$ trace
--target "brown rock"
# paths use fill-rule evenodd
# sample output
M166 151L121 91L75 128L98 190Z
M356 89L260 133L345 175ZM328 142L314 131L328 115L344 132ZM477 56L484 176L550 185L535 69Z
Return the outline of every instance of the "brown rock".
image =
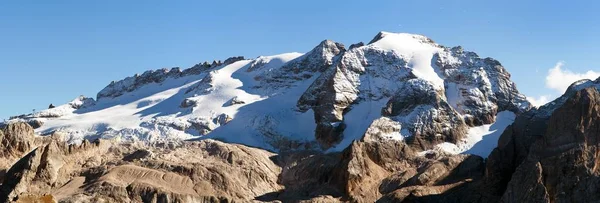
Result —
M4 132L0 135L3 135L0 141L0 145L1 145L3 149L1 152L3 155L17 155L29 151L32 147L32 142L34 139L34 129L29 125L25 123L18 122L16 123L9 123L2 131Z
M596 191L600 189L599 182L600 170L598 166L600 162L599 148L600 138L600 94L594 86L578 91L561 106L553 112L548 122L548 127L545 134L533 143L527 157L514 173L502 198L506 202L595 202L600 201L600 195Z

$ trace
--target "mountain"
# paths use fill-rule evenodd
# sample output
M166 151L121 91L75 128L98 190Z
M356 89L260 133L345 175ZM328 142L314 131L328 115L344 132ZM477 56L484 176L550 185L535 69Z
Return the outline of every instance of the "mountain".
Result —
M195 139L214 139L266 149L274 152L303 149L314 149L332 152L342 150L363 136L375 140L402 140L421 150L438 149L458 153L467 151L482 140L493 144L495 139L484 140L485 136L495 137L515 116L532 107L510 79L510 75L499 62L491 58L483 58L460 47L444 47L424 36L412 34L380 32L369 44L358 43L347 48L341 44L326 39L306 54L292 53L248 59L233 57L223 61L205 62L184 70L177 68L148 71L111 83L97 94L96 99L79 97L70 103L13 119L9 122L24 121L34 125L38 134L47 135L57 132L64 134L68 143L80 143L83 139L93 140L97 138L148 141ZM493 146L485 146L471 152L486 156Z
M598 202L600 146L600 79L577 81L559 98L541 107L532 107L510 79L510 74L494 59L480 57L459 47L444 47L421 35L381 32L368 44L359 43L346 47L327 39L306 54L294 53L248 59L233 57L223 61L205 62L184 70L176 68L151 71L111 83L93 99L81 96L64 105L27 115L17 116L0 126L0 201L7 202Z

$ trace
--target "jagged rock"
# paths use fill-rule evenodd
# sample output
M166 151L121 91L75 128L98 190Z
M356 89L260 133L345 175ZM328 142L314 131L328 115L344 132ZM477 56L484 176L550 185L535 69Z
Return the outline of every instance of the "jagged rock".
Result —
M36 119L31 119L33 120L30 120L26 123L29 125L34 129L40 128L43 124L44 123L40 120Z
M4 202L16 200L21 193L35 193L44 188L50 187L57 181L59 168L63 166L62 156L55 141L42 147L37 148L22 158L8 170L4 178L0 191L0 199ZM33 187L34 183L39 187Z
M222 65L222 62L219 60L214 60L211 65L211 67L214 67Z
M365 45L363 42L358 42L360 43L353 44L348 48L351 49L361 47Z
M72 101L68 103L73 109L79 109L94 105L95 104L95 100L93 98L89 98L82 95Z
M213 121L215 124L221 125L224 125L231 121L233 118L230 116L226 114L220 114L220 115L216 117Z
M165 68L156 70L147 71L141 74L137 74L119 81L113 81L97 94L97 99L117 97L129 92L131 92L145 85L153 83L161 83L170 78L178 78L193 75L197 75L211 70L212 68L226 64L232 63L245 59L241 56L236 57L227 58L226 63L224 63L219 60L215 60L210 66L207 61L201 64L197 64L192 67L182 71L179 67L174 67L170 69Z
M4 127L0 128L0 181L4 181L4 176L12 164L13 164L22 157L26 153L33 149L47 140L43 138L39 138L33 135L33 128L26 123L20 122L15 122L13 123L7 123Z
M200 134L204 135L215 129L216 127L215 123L208 120L209 119L201 118L195 118L197 119L188 120L191 126L190 127L200 132Z
M245 104L246 102L238 97L236 97L238 96L234 97L225 104L224 106L229 106L241 104Z
M183 76L193 75L197 75L210 69L211 67L211 66L206 60L205 62L197 64L190 68L183 70L182 73Z
M238 61L244 60L244 57L242 56L238 56L236 57L231 57L226 59L226 60L222 63L226 65L234 63Z
M36 169L40 165L39 161L42 155L39 149L35 149L21 159L12 166L10 170L8 170L5 176L4 182L0 188L0 201L7 202L12 201L16 201L19 194L26 192L35 176Z
M213 84L215 79L215 75L219 72L215 70L210 72L203 78L199 82L188 88L185 92L185 94L194 94L194 96L201 95L209 93L214 90L214 86Z
M181 102L180 107L183 108L193 107L197 105L197 102L196 101L192 99L187 98L185 99Z

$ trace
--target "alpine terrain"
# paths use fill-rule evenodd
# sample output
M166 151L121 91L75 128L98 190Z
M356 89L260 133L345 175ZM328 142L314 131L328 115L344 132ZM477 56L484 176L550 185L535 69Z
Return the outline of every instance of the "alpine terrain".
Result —
M600 79L577 81L558 99L538 108L533 107L510 79L510 73L495 59L481 57L460 47L445 47L422 35L380 32L367 44L359 43L348 46L329 40L323 41L307 53L291 53L247 59L240 56L210 63L205 62L186 69L175 68L152 70L110 83L93 98L81 96L66 104L30 114L15 116L0 125L0 181L0 200L7 202L590 202L600 201L600 145Z

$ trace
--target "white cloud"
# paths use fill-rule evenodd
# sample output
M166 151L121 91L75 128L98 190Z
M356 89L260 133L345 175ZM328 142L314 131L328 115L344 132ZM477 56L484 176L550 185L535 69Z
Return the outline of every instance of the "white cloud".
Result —
M547 87L556 91L560 94L563 94L570 85L574 82L583 79L589 79L593 80L600 77L600 72L597 72L590 70L584 73L578 73L562 68L565 63L561 61L556 64L554 68L550 69L546 78L546 87Z
M557 95L559 96L563 94L566 90L573 82L583 79L589 79L594 80L600 76L600 72L596 72L591 70L581 73L571 71L562 67L566 64L560 60L553 68L549 69L546 78L545 84L547 88L556 91L556 95L552 94L553 95L543 95L535 97L527 97L528 101L535 106L541 106L555 99Z
M527 99L533 106L537 106L538 107L543 105L549 102L550 102L551 98L550 100L551 96L549 95L545 95L541 96L537 97L539 98L531 97L527 97Z

